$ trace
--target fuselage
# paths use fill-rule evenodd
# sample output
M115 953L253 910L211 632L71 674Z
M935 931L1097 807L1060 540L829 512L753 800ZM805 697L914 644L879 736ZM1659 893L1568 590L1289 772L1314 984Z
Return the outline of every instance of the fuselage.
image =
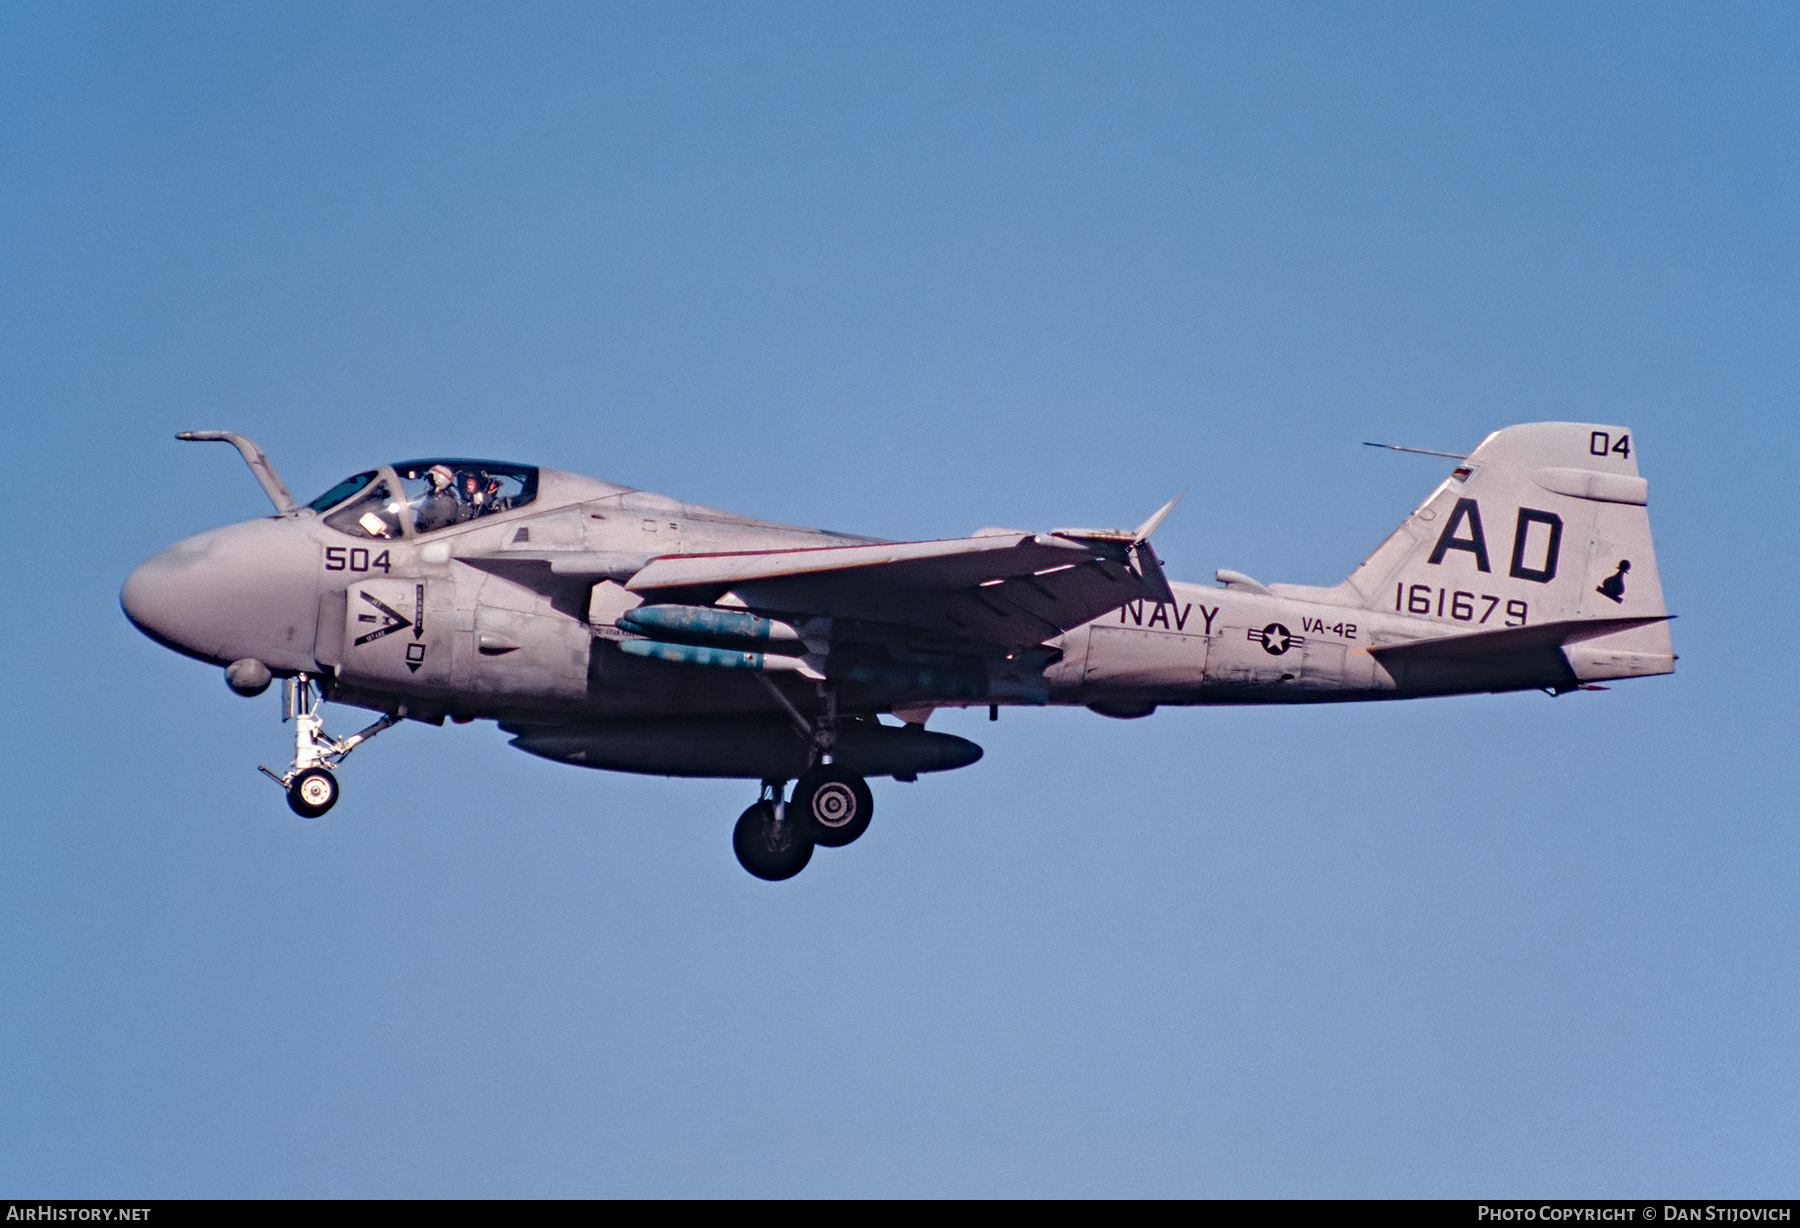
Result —
M428 720L487 718L524 722L643 716L710 716L777 711L766 682L747 674L634 657L620 650L619 617L639 603L620 583L652 556L853 546L877 539L756 520L572 474L538 469L530 503L422 532L419 498L408 513L394 469L370 471L395 491L391 536L373 536L330 506L230 525L184 540L144 562L125 583L121 603L136 625L168 647L219 665L254 659L278 676L304 673L323 678L333 699ZM1522 626L1530 617L1526 597L1500 583L1405 592L1393 603L1414 611L1370 609L1355 590L1259 585L1246 581L1222 588L1175 583L1172 601L1135 601L1048 641L1024 683L968 681L934 690L930 667L912 684L846 682L839 701L845 713L916 711L951 705L1078 704L1115 716L1144 715L1159 705L1321 702L1568 684L1569 670L1553 653L1530 665L1513 657L1488 670L1397 669L1371 650L1435 635ZM562 560L616 558L616 578L563 570Z

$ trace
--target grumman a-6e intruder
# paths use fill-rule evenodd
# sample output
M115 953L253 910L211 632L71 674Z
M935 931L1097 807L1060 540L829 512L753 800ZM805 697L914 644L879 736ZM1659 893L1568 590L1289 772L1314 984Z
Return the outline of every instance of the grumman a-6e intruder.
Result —
M297 735L293 762L275 778L299 815L317 817L337 801L335 770L354 747L398 721L496 720L523 751L578 766L676 776L744 777L762 786L733 833L737 856L752 874L775 881L798 873L818 846L848 845L872 818L871 775L906 780L975 763L978 745L926 727L937 707L1072 704L1112 717L1146 717L1160 705L1339 702L1543 688L1553 694L1674 668L1633 435L1622 427L1553 422L1512 426L1489 435L1345 581L1331 587L1267 584L1221 569L1218 589L1167 581L1148 540L1172 504L1135 529L984 530L957 540L892 542L763 522L551 469L475 459L427 459L369 468L299 507L253 442L225 431L181 435L236 444L279 514L202 533L149 558L126 579L121 601L132 622L160 644L222 667L233 691L256 696L277 676ZM325 699L382 714L363 732L339 740L323 732L319 712Z

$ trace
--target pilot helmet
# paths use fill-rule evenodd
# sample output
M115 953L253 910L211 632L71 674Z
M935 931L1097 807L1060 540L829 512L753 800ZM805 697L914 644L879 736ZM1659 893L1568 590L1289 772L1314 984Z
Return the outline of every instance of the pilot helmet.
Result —
M427 471L433 490L442 490L451 486L454 480L454 474L448 466L440 463L433 466Z

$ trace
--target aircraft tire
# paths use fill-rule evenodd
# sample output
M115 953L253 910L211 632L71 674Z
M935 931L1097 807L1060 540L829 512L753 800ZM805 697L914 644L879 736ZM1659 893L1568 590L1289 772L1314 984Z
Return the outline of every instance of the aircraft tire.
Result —
M332 808L339 796L339 786L332 773L322 768L310 768L298 774L289 785L287 795L290 808L299 816L310 819L321 816Z
M810 860L815 844L796 822L784 822L777 827L772 803L760 800L742 813L734 829L733 847L739 861L750 874L766 881L782 881L799 873Z
M826 847L840 847L850 844L866 831L872 818L873 806L872 792L863 778L829 765L820 765L805 773L796 783L789 811L803 820L814 843Z

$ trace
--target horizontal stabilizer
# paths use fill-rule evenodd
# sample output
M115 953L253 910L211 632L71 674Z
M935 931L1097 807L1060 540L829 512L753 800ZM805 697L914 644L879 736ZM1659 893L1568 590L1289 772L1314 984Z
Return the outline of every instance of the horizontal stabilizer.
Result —
M1366 650L1384 663L1474 661L1495 657L1560 649L1569 645L1611 634L1668 621L1673 615L1566 620L1521 627L1419 640L1393 645L1372 647Z

